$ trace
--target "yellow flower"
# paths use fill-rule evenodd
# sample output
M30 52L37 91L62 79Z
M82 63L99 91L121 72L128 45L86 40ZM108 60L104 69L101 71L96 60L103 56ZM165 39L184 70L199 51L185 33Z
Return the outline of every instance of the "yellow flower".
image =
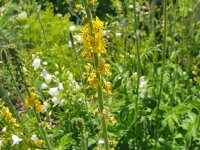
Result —
M92 23L94 32L97 33L103 30L104 23L96 16L95 21L93 18Z
M95 108L93 111L93 115L96 116L97 116L99 112L98 108Z
M108 120L108 111L105 109L104 108L102 114L106 120L107 118Z
M96 88L98 87L99 83L97 77L95 73L90 73L88 79L89 84L93 87Z
M86 49L82 52L82 56L83 56L88 60L92 60L93 57L90 51Z
M43 143L43 141L37 138L33 141L33 142L36 147L41 147Z
M9 111L8 107L3 106L2 111L2 113L5 118L6 123L10 124L16 127L20 127L19 126L17 123L16 119L12 117L12 113Z
M103 22L99 20L99 19L97 16L95 21L93 18L92 22L93 28L93 32L91 35L88 25L86 27L83 31L82 38L83 43L84 47L84 52L81 54L87 58L92 58L87 56L90 56L89 52L98 53L104 53L106 52L105 45L103 29Z
M35 105L35 109L37 113L41 112L44 108L44 107L38 100Z
M112 73L110 71L110 67L112 67L108 64L106 64L104 59L101 59L101 60L98 66L98 71L104 75L111 75Z
M115 124L117 122L115 118L112 116L108 119L110 120L112 124Z
M104 92L108 95L112 94L111 93L111 83L106 81L103 77L103 82Z
M86 73L89 74L93 71L94 71L93 66L89 63L88 63L85 65Z
M33 108L35 104L36 101L38 101L38 97L36 93L32 92L30 97L28 96L26 97L25 102L25 106L28 107Z
M25 102L25 106L31 108L29 109L33 109L38 113L42 111L44 107L40 102L38 99L38 97L36 93L32 92L31 91L31 96L30 97L28 96L26 97Z

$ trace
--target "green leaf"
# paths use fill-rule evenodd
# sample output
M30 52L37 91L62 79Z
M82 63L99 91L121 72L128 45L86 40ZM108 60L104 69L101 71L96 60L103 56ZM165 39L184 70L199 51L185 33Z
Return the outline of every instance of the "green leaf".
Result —
M60 140L58 150L63 150L65 145L66 145L72 142L73 140L70 136L69 138L70 134L67 134L63 136Z

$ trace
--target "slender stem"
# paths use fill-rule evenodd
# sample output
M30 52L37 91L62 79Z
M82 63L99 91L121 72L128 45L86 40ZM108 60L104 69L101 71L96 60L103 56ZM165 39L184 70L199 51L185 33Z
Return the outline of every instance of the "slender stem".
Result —
M98 97L99 107L100 111L99 109L101 116L101 120L103 129L103 133L105 145L105 149L108 150L109 150L109 144L108 139L107 128L105 116L103 114L104 106L103 99L102 84L100 73L97 72L96 75L97 73L97 78L99 82L98 91ZM94 54L95 64L95 68L97 68L98 64L98 54L96 53Z
M87 150L87 146L84 135L83 136L83 131L81 134L81 138L83 150Z
M77 54L75 47L73 35L71 31L69 33L71 42L72 44L72 48L74 52L76 58L77 64L77 66L79 74L82 84L82 90L84 94L84 100L87 110L89 116L89 120L91 124L92 128L92 132L95 133L94 128L91 117L91 115L88 110L89 110L88 104L86 100L87 95L86 94L85 86L84 81L82 75L82 71L80 65L80 61Z
M164 71L166 56L166 31L167 33L166 27L167 23L166 25L167 18L166 11L167 4L167 0L164 0L164 31L163 36L164 38L163 43L162 58L162 65L161 72L160 87L158 98L157 109L156 116L156 120L155 135L155 149L157 149L158 135L158 122L159 110L162 97L163 85L163 79Z
M37 6L36 9L36 13L41 27L44 38L46 44L50 55L52 58L52 56L49 44L47 40L46 31L45 33L44 27L42 21L40 17L40 14L38 10L37 11Z
M43 140L44 139L48 150L52 150L51 146L47 137L47 135L44 128L40 117L39 114L34 111L34 113L36 117L38 124L39 122L40 127L41 131L40 129L41 135L43 136Z
M138 32L137 34L138 30L138 27L136 7L136 0L133 1L134 5L134 25L135 35L136 45L136 49L137 65L137 81L136 94L137 96L135 102L135 120L137 120L138 116L138 108L139 92L139 87L140 81L141 71L140 56L139 41ZM135 129L136 141L137 139L137 127L136 125Z
M104 143L105 143L104 145L106 150L109 150L109 143L107 129L106 120L104 115L103 114L104 107L103 100L103 96L101 76L99 72L97 72L98 62L98 54L96 53L94 53L94 65L96 72L97 78L99 82L98 89L98 98L99 106L101 117L101 121L103 129L103 133ZM88 2L87 0L83 0L87 16L87 18L89 22L90 31L93 36L93 28L91 20L92 18L91 13L88 6Z

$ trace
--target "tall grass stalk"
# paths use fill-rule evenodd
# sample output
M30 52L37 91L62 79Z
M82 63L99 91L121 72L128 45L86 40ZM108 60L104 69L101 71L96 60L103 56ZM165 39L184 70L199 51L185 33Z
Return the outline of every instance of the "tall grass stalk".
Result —
M157 149L158 137L158 128L159 118L158 120L160 105L161 101L163 97L162 95L163 89L163 80L164 72L166 57L166 42L167 30L166 25L167 27L167 14L166 16L167 12L166 8L167 6L167 0L164 0L164 8L163 12L164 16L164 27L163 38L164 36L163 42L162 57L162 65L161 72L160 87L158 98L157 108L156 117L155 135L155 149Z
M45 42L46 45L50 55L52 57L51 49L50 48L47 38L46 33L44 29L44 28L40 15L40 13L37 9L37 4L35 7L37 16L39 21L39 23L41 27L43 35Z
M140 82L141 70L140 55L139 41L138 32L138 22L137 18L136 5L136 0L133 1L134 7L134 27L135 35L136 45L136 49L137 65L137 81L136 94L137 96L135 102L135 120L137 120L138 116L138 108L139 92L139 88ZM135 129L136 140L137 142L137 125Z
M103 99L102 82L101 76L99 72L97 71L98 63L98 54L96 53L94 53L94 64L96 72L97 78L99 82L98 89L98 96L99 108L101 116L101 121L103 129L103 133L104 143L105 150L109 150L109 143L107 130L107 126L105 116L103 114L104 106ZM90 33L93 34L93 29L92 20L91 22L92 17L91 12L88 5L88 0L83 0L85 9L87 16L88 22L89 20Z

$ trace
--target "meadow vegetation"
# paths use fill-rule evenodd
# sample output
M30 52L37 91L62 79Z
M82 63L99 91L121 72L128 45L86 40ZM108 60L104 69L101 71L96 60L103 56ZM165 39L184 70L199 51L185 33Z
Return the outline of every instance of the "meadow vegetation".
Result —
M0 150L38 150L42 149L53 150L187 150L199 150L200 146L200 0L194 0L86 0L46 1L22 0L0 0L0 7L0 142Z

